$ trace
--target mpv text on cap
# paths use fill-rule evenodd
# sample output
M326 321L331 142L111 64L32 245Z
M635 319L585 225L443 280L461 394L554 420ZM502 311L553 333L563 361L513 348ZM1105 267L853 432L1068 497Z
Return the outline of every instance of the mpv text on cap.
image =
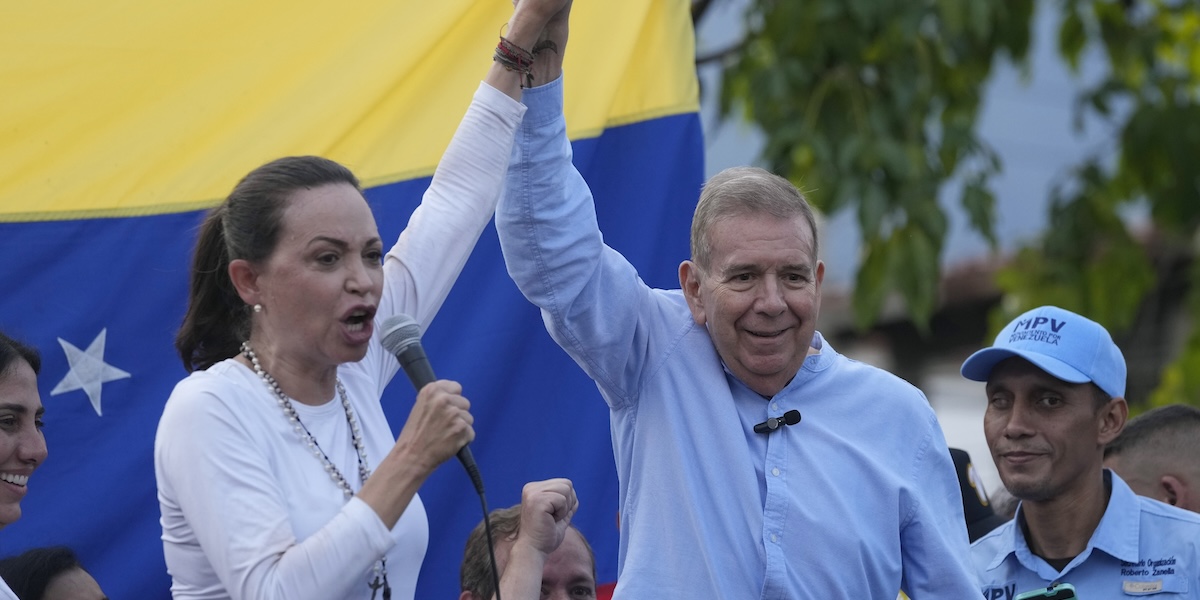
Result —
M1124 397L1126 382L1126 366L1123 355L1106 329L1094 321L1056 306L1042 306L1022 314L1007 325L997 336L992 346L975 352L962 365L961 374L968 379L986 382L996 364L1012 356L1024 358L1052 376L1070 383L1093 382L1112 397Z

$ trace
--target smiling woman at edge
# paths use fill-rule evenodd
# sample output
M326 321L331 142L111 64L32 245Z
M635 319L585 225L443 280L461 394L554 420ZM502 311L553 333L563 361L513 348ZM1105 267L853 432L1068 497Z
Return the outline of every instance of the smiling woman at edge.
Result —
M422 203L387 256L357 179L341 165L315 157L285 157L247 174L224 203L210 212L197 240L188 311L175 343L190 375L176 386L163 412L154 446L165 555L175 598L289 599L384 598L412 599L429 536L427 519L417 491L433 470L473 438L472 419L458 383L440 380L423 388L397 440L392 438L379 397L400 365L381 347L374 322L405 312L427 329L492 214L500 193L516 128L522 116L521 85L557 78L558 72L522 60L567 0L521 0L507 26L505 48L510 68L494 63L442 159Z
M44 410L37 387L36 377L41 365L40 356L37 351L0 333L0 529L20 519L22 512L20 503L26 494L30 476L45 460L48 453L42 429ZM17 600L17 596L4 581L0 578L0 600Z

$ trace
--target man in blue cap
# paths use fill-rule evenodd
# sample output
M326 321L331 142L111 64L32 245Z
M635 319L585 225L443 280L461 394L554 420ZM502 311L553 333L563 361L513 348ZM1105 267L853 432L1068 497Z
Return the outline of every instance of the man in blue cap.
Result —
M1021 502L1015 518L972 544L972 556L986 599L1011 599L1020 593L1063 583L1070 583L1084 600L1162 593L1200 594L1200 516L1135 494L1114 472L1103 468L1104 447L1122 431L1129 413L1125 395L1126 365L1122 354L1104 327L1077 314L1048 305L1021 315L1002 330L992 346L972 354L961 367L964 378L986 382L985 436L1004 485Z

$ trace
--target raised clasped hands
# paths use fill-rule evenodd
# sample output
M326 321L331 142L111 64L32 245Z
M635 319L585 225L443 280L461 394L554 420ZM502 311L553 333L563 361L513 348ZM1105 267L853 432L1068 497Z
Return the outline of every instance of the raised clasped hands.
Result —
M535 32L539 32L538 38L542 36L540 32L549 27L564 25L568 19L573 0L514 0L514 13L510 25L515 26L519 23Z

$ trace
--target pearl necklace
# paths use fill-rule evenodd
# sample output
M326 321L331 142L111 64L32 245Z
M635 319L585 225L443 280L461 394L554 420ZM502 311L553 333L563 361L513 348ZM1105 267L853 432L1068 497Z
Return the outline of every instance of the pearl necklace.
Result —
M251 363L254 371L274 395L278 404L301 441L323 465L324 469L341 491L347 500L354 496L354 491L345 478L320 447L317 441L300 419L290 400L283 392L276 379L263 369L256 354L247 340L241 344L241 352ZM367 466L368 462L360 428L342 383L337 378L336 387L352 437L352 445L356 449L360 483L360 487L365 484L371 473ZM372 599L382 586L384 600L388 600L392 592L387 579L386 558L377 562L374 568L375 576L374 581L368 584L372 591Z

